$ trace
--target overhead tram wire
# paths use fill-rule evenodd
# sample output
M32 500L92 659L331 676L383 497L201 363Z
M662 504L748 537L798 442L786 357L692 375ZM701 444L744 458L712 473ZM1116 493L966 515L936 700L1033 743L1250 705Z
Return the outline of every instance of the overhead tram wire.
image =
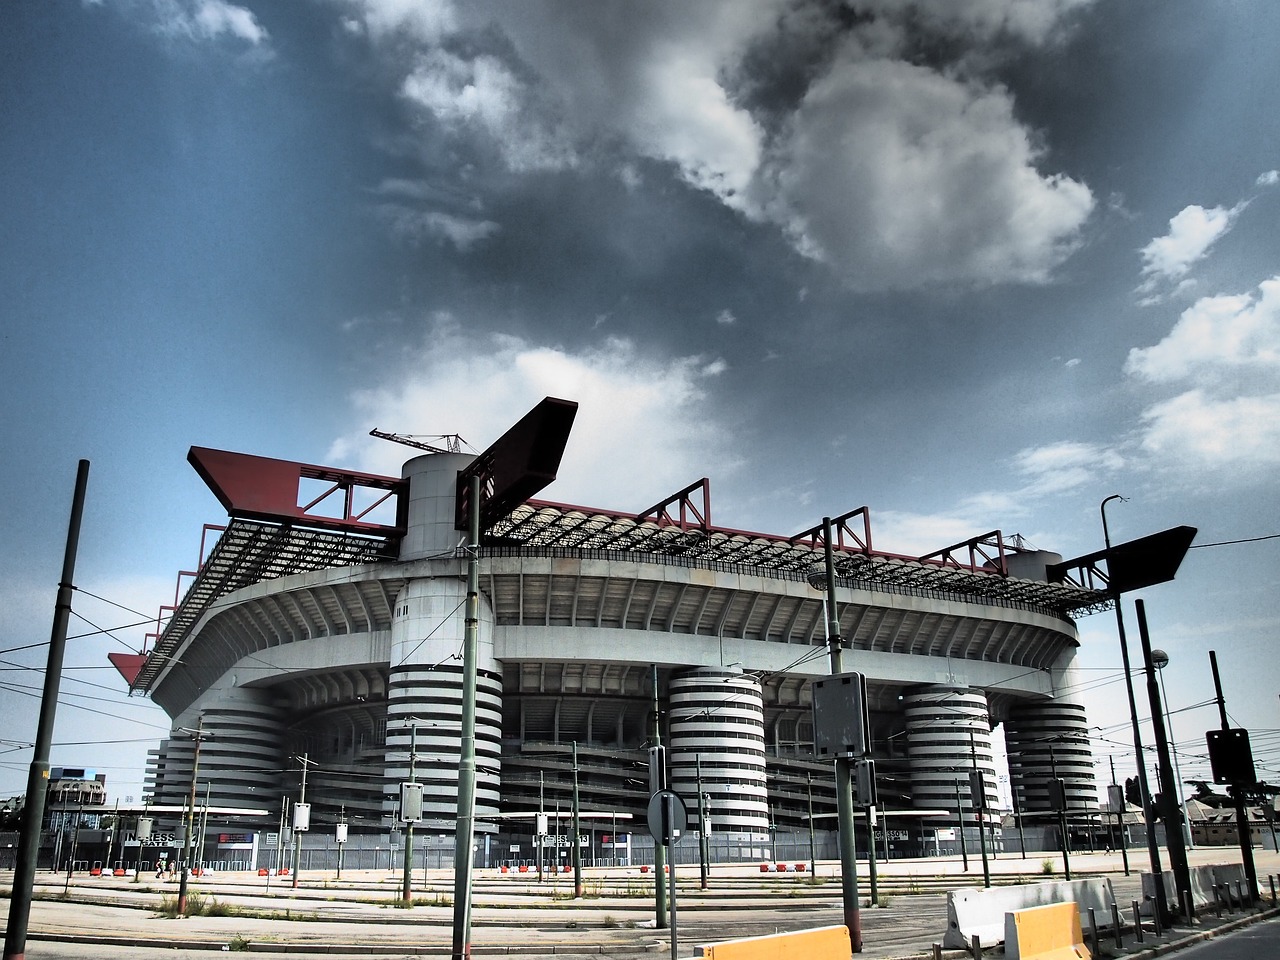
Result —
M1258 542L1280 538L1280 534L1270 534L1254 537L1198 544L1191 544L1188 549L1206 548L1247 543Z

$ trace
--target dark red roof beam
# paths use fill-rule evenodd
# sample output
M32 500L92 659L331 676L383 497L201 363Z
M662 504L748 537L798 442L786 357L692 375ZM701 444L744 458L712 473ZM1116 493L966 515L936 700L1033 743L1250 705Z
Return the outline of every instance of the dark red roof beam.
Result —
M407 520L407 498L400 496L408 487L402 479L192 446L188 460L231 516L247 519L301 525L338 531L399 537L403 535ZM396 522L392 524L371 523L364 518L393 497L396 502ZM306 504L298 503L302 479L319 480L331 484L326 490ZM331 503L334 493L342 494L341 515L333 516L312 512L318 505ZM354 494L359 489L382 491L369 506L357 511Z
M1002 576L1008 576L1007 560L1001 531L996 530L917 558L921 562L935 562L944 566L975 571L989 571L998 573ZM968 562L959 561L955 558L954 552L963 549L968 550ZM986 549L994 547L994 554Z
M636 521L643 522L651 518L655 520L659 527L675 526L684 532L695 528L705 532L711 529L710 483L708 478L704 477L674 494L668 498L633 516ZM690 496L694 491L702 489L701 508L697 506ZM678 517L674 516L667 508L675 504L679 505ZM694 519L696 523L690 523L690 517Z
M865 505L830 520L832 527L836 532L836 541L832 545L833 550L869 554L873 553L869 508ZM824 524L819 525L792 536L787 542L803 544L817 550L824 548ZM860 535L849 526L848 521L857 516L862 517L862 530ZM845 543L847 534L851 543Z

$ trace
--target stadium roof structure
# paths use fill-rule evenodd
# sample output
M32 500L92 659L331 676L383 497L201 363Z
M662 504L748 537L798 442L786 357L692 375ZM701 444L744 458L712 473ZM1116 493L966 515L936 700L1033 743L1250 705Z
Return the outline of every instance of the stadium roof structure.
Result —
M705 477L637 515L529 498L482 528L481 548L493 554L649 556L662 562L811 582L823 570L826 532L829 528L836 575L841 585L912 593L922 591L961 601L1024 604L1064 618L1109 607L1114 600L1107 590L1065 579L1054 583L1010 576L1008 558L1027 551L1018 539L1008 540L996 530L918 558L873 550L869 509L864 506L790 537L713 526L709 482ZM164 629L148 637L156 642L130 683L131 692L147 692L176 657L205 613L223 596L254 583L316 570L394 561L405 529L407 487L400 479L193 447L188 457L231 515L220 536L194 573L192 584L173 608ZM304 507L297 504L301 478L324 481L331 486ZM395 523L371 523L371 510L395 500ZM355 490L372 488L377 497L372 507L357 508ZM342 497L341 510L317 513L320 504L332 493ZM265 471L269 483L245 484L245 474ZM254 492L248 506L237 501L236 489ZM264 487L276 492L264 499Z

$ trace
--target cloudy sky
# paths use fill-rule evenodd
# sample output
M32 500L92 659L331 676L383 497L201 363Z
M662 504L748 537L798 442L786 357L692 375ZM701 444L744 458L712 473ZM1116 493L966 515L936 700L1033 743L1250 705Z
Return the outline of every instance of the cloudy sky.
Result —
M395 474L407 449L366 436L370 427L421 435L458 433L479 450L545 394L578 400L582 410L553 499L637 511L707 474L717 524L787 534L866 503L879 549L920 555L996 528L1070 557L1100 548L1103 497L1116 542L1184 523L1201 531L1175 583L1144 591L1156 644L1171 654L1166 678L1185 777L1204 770L1203 730L1218 726L1207 651L1217 650L1233 722L1250 727L1265 776L1280 778L1280 500L1280 114L1280 9L1268 0L829 0L653 2L382 0L17 0L0 32L0 379L3 515L0 521L0 797L22 790L57 580L77 458L92 460L74 616L70 642L52 762L106 771L112 796L140 795L144 752L168 727L159 709L125 695L104 654L142 645L141 621L174 598L175 573L197 563L201 525L224 517L184 458L191 444ZM1083 678L1103 780L1111 754L1122 776L1134 768L1112 615L1081 619Z

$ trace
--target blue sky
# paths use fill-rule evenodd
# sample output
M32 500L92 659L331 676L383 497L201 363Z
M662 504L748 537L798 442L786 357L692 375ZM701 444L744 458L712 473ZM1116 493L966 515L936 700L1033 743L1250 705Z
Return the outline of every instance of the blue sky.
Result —
M1217 649L1229 707L1272 778L1280 777L1278 550L1280 457L1280 126L1272 100L1280 84L1280 12L1269 2L1030 0L672 3L140 0L18 0L0 32L0 303L1 490L9 506L0 522L1 796L23 788L43 663L77 458L93 461L72 634L135 622L173 600L175 573L196 563L201 524L223 518L184 457L191 444L395 474L405 449L366 436L371 427L413 434L458 433L481 449L544 394L576 398L583 408L553 499L638 511L705 474L712 479L717 524L788 534L867 503L878 548L920 555L996 528L1072 557L1101 547L1098 503L1114 492L1130 498L1107 508L1117 542L1183 523L1201 528L1197 543L1250 542L1192 549L1175 583L1144 591L1156 644L1171 654L1166 678L1185 777L1204 769L1202 731L1216 725L1207 650ZM71 640L52 761L103 769L115 796L139 795L145 751L167 727L159 710L125 696L104 654L142 645L143 626ZM1083 699L1098 730L1097 758L1133 770L1112 616L1082 618Z

